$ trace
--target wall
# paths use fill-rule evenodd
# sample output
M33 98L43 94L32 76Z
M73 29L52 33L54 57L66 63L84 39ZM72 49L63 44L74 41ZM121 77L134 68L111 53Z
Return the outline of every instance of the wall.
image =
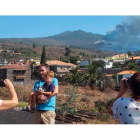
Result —
M20 79L15 79L13 72L13 69L7 69L7 78L11 80L14 84L15 85L19 84L22 85L26 85L31 83L31 70L30 69L25 71L26 78Z

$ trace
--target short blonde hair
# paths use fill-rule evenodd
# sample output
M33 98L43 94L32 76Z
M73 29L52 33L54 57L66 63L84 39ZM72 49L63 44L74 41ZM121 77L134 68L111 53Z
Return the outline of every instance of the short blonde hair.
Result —
M53 78L54 78L54 72L53 71L49 71L47 72L43 75L46 79L48 75L50 77Z

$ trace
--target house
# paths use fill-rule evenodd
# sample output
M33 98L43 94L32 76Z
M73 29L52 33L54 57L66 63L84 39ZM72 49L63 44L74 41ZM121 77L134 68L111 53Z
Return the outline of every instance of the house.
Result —
M93 60L97 61L101 60L105 62L108 62L108 59L96 58Z
M11 80L12 81L14 85L26 85L31 83L31 69L27 67L15 64L10 64L12 65L7 65L0 67L0 80L5 79L6 79L6 78Z
M8 64L9 63L5 60L6 61L1 61L0 64L0 66L4 66Z
M140 56L133 56L127 59L128 60L133 60L131 61L136 60L136 62L140 61Z
M38 59L29 59L28 58L27 63L30 63L35 62L35 65L40 65L40 60L41 62L40 58L36 58Z
M102 73L104 73L106 77L110 76L114 76L113 75L118 73L122 71L124 71L120 68L107 68L109 69L104 69L103 68Z
M85 68L85 66L87 66L93 62L90 60L83 60L81 61L80 62L79 67L81 68Z
M120 80L123 78L130 78L135 72L136 74L136 71L128 70L124 70L118 73L117 74L117 85L121 84L120 83Z
M113 64L113 62L105 62L105 66L104 67L105 69L112 68Z
M114 55L115 58L119 57L128 58L128 54L122 53L124 54L118 54Z
M70 70L74 68L76 68L77 65L70 63L63 62L58 60L54 60L50 61L46 61L46 64L49 65L50 70L55 71L53 72L57 75L61 75L64 74L64 75L68 73L69 73Z

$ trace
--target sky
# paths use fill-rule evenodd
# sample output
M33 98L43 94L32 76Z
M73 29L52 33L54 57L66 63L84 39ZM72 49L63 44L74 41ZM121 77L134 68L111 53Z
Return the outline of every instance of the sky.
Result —
M73 16L67 15L62 16L56 15L57 16L51 15L49 16L45 15L41 16L33 15L32 16L26 15L25 16L19 15L13 16L15 15L9 15L11 16L5 15L1 15L0 18L0 38L25 38L44 37L51 36L67 31L71 31L82 30L86 32L90 32L94 33L101 34L105 35L107 32L108 31L114 28L117 24L121 24L122 22L125 18L125 16L99 16L101 15L93 16L86 16L78 15L80 16L72 15Z
M19 0L5 0L1 1L0 14L0 38L6 38L33 37L45 37L61 33L68 30L73 31L78 30L82 30L88 32L96 33L105 35L108 31L113 29L116 25L120 24L124 20L127 15L140 15L139 4L139 0L133 0L125 1L119 0L115 1L109 0L68 0L70 1L62 0ZM63 126L61 125L50 126L47 130L48 135L47 136L48 138L59 139L60 136L62 140L65 139L73 139L73 138L82 140L95 138L100 139L110 138L111 136L115 136L116 139L124 138L131 139L137 139L138 135L125 135L127 131L127 134L135 132L136 126L128 126L110 125L76 125L67 125ZM32 125L19 125L3 125L0 127L1 137L4 139L11 139L14 133L14 140L19 140L19 136L22 136L22 139L27 139L27 137L37 140L45 137L42 135L31 135L31 133L38 134L46 133L46 129L42 129L42 125L32 127ZM23 135L23 133L26 129L26 135ZM32 17L28 16L22 16L25 15L33 15ZM79 17L69 15L80 15ZM115 134L119 131L118 135ZM45 16L49 14L51 16ZM90 17L86 15L92 16ZM62 137L67 136L69 137ZM35 16L38 15L38 17Z

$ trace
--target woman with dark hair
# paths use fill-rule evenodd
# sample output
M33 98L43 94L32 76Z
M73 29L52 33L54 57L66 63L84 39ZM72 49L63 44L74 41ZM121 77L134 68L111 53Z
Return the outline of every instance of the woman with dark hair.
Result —
M108 109L108 114L112 115L115 119L119 119L121 125L122 124L140 124L140 73L136 73L132 75L130 79L130 83L128 88L125 86L125 82L126 78L121 79L121 82L120 91L116 98L115 99L111 104ZM129 88L131 92L131 97L122 97L126 92L128 89Z

